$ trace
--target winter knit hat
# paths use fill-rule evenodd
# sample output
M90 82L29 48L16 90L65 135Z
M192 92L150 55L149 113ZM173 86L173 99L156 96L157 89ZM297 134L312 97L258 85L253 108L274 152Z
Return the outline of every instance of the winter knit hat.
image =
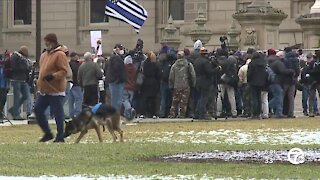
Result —
M57 45L58 41L56 34L52 33L50 33L48 34L44 37L44 40L54 43L56 43Z
M273 49L268 49L267 54L268 56L275 55L276 55L276 51Z
M169 47L165 45L161 48L160 53L168 53L169 49Z
M277 56L282 59L283 59L285 54L284 51L280 51L275 55Z
M238 57L242 57L242 55L241 51L236 51L234 54L234 56Z
M19 50L19 53L25 56L28 56L28 47L26 46L21 46Z
M197 40L194 44L194 50L200 50L203 46L202 42L199 40Z
M252 54L257 51L253 48L248 48L247 53L248 54Z
M124 62L125 65L132 64L133 62L132 57L129 55L125 57Z

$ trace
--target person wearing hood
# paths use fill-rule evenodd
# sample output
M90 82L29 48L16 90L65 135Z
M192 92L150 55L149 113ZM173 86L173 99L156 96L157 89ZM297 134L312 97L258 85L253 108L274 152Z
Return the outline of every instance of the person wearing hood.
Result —
M117 109L118 110L120 110L125 82L127 81L127 76L125 70L124 62L122 58L123 55L124 57L124 47L120 44L116 44L113 50L113 53L110 58L108 64L106 74L107 82L109 85L110 92L111 96L111 105Z
M286 51L284 61L286 68L291 69L294 71L294 75L290 75L284 76L283 87L284 93L283 91L284 97L284 114L288 116L290 118L295 118L294 113L294 102L296 91L296 87L297 79L300 74L300 66L298 58L298 55L294 52L293 52L291 48L286 48L285 51Z
M194 44L194 50L191 54L189 49L185 49L184 53L188 61L194 65L194 63L200 56L200 50L203 46L202 42L199 40L197 40ZM188 107L188 115L190 118L194 118L195 114L196 103L197 101L195 93L195 88L191 87L190 92Z
M273 109L273 112L275 116L275 118L284 118L283 111L283 101L284 97L283 93L283 89L282 85L284 81L284 77L287 76L291 76L294 74L293 70L286 68L283 61L282 60L283 54L282 50L277 53L273 50L269 50L268 53L268 57L266 58L267 62L274 73L276 74L274 82L270 85L270 90L272 94L272 98L269 102L269 106L272 111Z
M15 120L23 120L25 119L20 116L20 110L22 105L31 97L30 90L30 86L28 85L29 77L29 73L31 72L32 66L31 62L28 58L28 48L25 46L21 46L19 51L14 52L11 57L11 77L8 78L10 78L13 89L14 101L13 105L8 111L12 116L14 121Z
M212 118L208 116L206 107L208 103L208 100L210 92L211 92L212 76L215 72L215 70L210 63L208 56L208 51L206 48L202 47L200 51L201 56L194 62L194 67L196 74L196 82L195 93L196 99L195 97L196 103L196 107L194 119L212 120L210 119Z
M64 101L67 82L66 78L68 71L68 59L62 47L58 43L56 34L51 33L45 36L44 40L47 48L45 52L41 56L39 62L39 77L37 83L37 87L40 95L37 98L35 105L35 113L38 124L41 128L45 135L40 139L40 142L46 142L53 139L53 135L49 126L47 118L45 114L46 110L49 106L55 118L57 129L57 133L56 138L54 142L64 142L64 116L63 101Z
M230 102L231 110L231 114L233 118L237 118L237 113L235 95L235 89L238 85L237 64L237 60L232 56L228 57L228 52L223 49L219 48L217 50L217 55L218 61L222 68L221 69L219 79L219 84L220 91L217 103L217 115L218 117L222 117L223 108L223 104L225 104L226 103L222 103L225 99L225 95L227 94L228 99L226 100ZM228 116L228 113L226 113L226 116Z
M125 68L127 76L127 80L125 84L124 90L122 103L124 107L124 115L127 119L131 120L131 119L135 118L136 112L136 111L132 106L132 102L136 85L136 73L137 73L135 65L134 66L132 56L134 53L134 51L130 51L129 53L130 54L126 56L124 60Z
M250 104L250 87L249 87L247 79L248 67L251 62L251 55L247 55L246 60L246 64L241 67L238 72L239 81L239 85L242 96L243 104L243 109L244 111L242 116L245 117L250 117L251 115Z
M195 87L196 81L196 76L194 68L192 64L185 59L185 55L183 51L178 51L177 56L178 60L174 63L170 71L169 80L169 87L174 90L171 109L170 110L170 118L186 118L186 114L188 103L190 92L190 88Z
M166 118L169 116L172 98L172 92L169 87L169 78L170 70L172 66L176 59L175 55L173 55L174 51L169 48L169 47L165 45L161 48L159 56L159 63L161 72L160 77L160 108L159 117L162 118Z
M267 78L266 66L267 64L265 60L260 53L256 52L252 54L252 60L248 67L248 72L247 79L250 86L251 91L252 105L253 110L252 114L252 118L256 118L260 119L261 118L262 106L261 96L263 88L266 84Z

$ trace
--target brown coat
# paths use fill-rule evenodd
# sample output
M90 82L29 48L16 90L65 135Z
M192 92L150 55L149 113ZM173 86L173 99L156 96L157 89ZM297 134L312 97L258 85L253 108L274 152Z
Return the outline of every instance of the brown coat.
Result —
M132 64L129 64L125 65L125 66L127 77L127 81L125 85L125 90L133 91L135 90L136 82L136 69L134 65Z
M39 74L39 78L37 82L37 87L40 92L45 94L58 93L65 92L66 88L66 83L67 83L66 79L68 70L68 60L63 48L60 46L55 49L50 51L50 52L47 51L42 54L40 58L39 65L40 69ZM55 77L52 81L48 82L44 80L44 77L51 74Z

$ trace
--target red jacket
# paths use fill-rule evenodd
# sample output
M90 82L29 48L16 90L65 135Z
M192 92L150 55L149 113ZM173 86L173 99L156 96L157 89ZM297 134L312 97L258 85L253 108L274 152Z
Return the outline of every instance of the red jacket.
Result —
M136 69L134 65L132 64L129 64L125 65L125 68L127 76L127 81L125 85L125 90L134 91L136 86Z

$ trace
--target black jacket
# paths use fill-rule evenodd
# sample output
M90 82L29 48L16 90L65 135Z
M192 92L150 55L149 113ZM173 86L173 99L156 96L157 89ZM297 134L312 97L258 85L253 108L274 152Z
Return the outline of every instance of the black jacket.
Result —
M207 87L212 84L212 76L215 72L215 71L210 63L209 59L208 58L204 56L200 56L197 60L194 61L194 67L196 74L196 87L201 88Z
M79 61L71 60L69 63L70 66L72 71L73 77L73 85L75 86L79 86L78 77L77 79L78 75L79 68L81 65L81 63Z
M299 76L300 72L300 65L299 61L295 52L287 52L285 56L284 63L287 69L292 69L294 73L293 75L287 75L283 77L284 79L283 83L286 84L292 85L296 83L297 81L297 77Z
M187 60L193 64L194 64L194 63L201 55L200 56L200 51L199 50L195 50L192 54L191 52L191 55L187 57Z
M31 71L31 64L27 61L30 61L25 57L20 54L21 53L16 52L12 54L10 62L11 62L11 66L12 70L11 72L12 78L10 79L21 81L25 81L26 83L29 79L29 74Z
M267 77L266 66L267 64L265 60L261 55L260 57L259 57L252 59L252 60L248 67L248 72L247 76L248 78L248 82L250 86L259 87L265 87L267 82Z
M237 71L237 63L236 59L232 56L228 57L224 56L218 56L217 59L219 64L222 68L218 75L218 83L222 85L221 76L224 74L232 79L233 82L236 82L238 78Z
M123 59L119 55L113 54L110 58L107 66L105 68L107 69L105 69L107 81L109 83L125 83L127 79L127 77L126 73Z
M320 60L317 58L315 58L310 64L307 69L307 72L310 76L310 81L312 81L314 83L318 83L319 85L320 81Z
M142 95L146 97L155 96L157 95L159 90L160 84L159 85L160 75L160 70L158 64L150 61L150 60L147 59L144 63L143 67L143 71L144 77L143 83L141 87L141 91Z
M285 80L288 77L292 77L294 73L295 72L291 69L286 68L285 64L283 63L279 57L273 55L268 57L267 56L267 60L271 69L273 70L276 75L274 83L282 85Z
M160 54L159 57L159 61L161 73L160 76L161 83L168 84L169 80L169 77L171 68L175 61L174 59L168 57L167 54Z

